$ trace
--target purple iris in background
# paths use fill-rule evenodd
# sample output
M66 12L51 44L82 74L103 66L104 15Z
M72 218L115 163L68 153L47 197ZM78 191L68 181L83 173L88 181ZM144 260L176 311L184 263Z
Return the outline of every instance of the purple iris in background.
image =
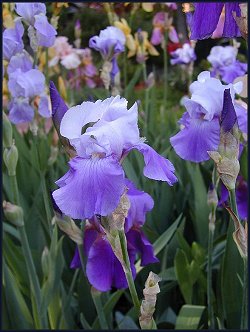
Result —
M235 84L223 85L218 79L210 77L210 72L204 71L198 75L198 80L192 83L190 87L191 98L184 98L183 103L187 111L183 115L179 122L182 129L174 136L170 138L170 141L177 154L183 159L195 162L200 162L208 160L210 158L206 151L216 151L218 147L220 138L220 125L219 121L223 107L224 91L226 89L230 89L231 98L234 104L235 93L240 93L242 89L242 85L241 82ZM243 118L242 114L243 110L238 108L238 114ZM245 127L243 123L241 127Z
M173 52L170 53L173 58L173 59L169 60L172 65L179 64L187 64L196 60L196 55L193 47L188 43L184 43L182 47L177 49Z
M241 219L247 219L248 215L248 188L247 183L241 175L239 175L236 182L236 201L238 209L238 212ZM220 200L218 203L219 207L223 205L223 203L227 202L229 197L229 193L227 189L223 183L221 181L221 191Z
M178 180L174 174L174 167L170 161L164 158L148 145L144 143L143 139L139 137L137 104L135 103L128 111L126 99L117 96L94 102L84 102L80 105L71 108L64 114L60 126L60 134L68 139L71 145L75 148L77 156L69 161L70 168L68 172L60 179L56 182L60 188L53 192L53 197L56 203L63 213L73 218L82 219L91 218L95 215L107 216L116 208L126 187L125 176L121 164L122 161L131 150L136 149L143 153L145 164L144 171L144 175L152 179L165 181L171 186ZM57 99L52 98L52 108Z
M48 97L44 95L45 85L45 78L43 74L37 69L32 68L33 64L32 60L29 54L24 50L22 52L15 55L11 57L7 70L9 78L8 87L10 93L12 97L12 99L9 105L9 118L11 122L15 124L25 122L29 122L33 119L34 115L34 110L30 103L33 98L37 96L41 96L38 111L43 117L49 117L50 115L48 104Z
M222 79L225 83L232 83L237 77L242 76L246 73L247 69L247 64L236 60L236 58L238 51L236 47L230 46L216 46L212 48L210 53L207 59L212 65L212 69L211 73L213 77L220 75Z
M215 2L211 3L207 2L203 3L194 3L195 10L194 13L187 13L189 26L190 26L191 33L190 40L205 39L211 37L216 28L217 27L222 10L225 8L225 20L222 35L222 37L232 38L241 36L240 31L233 16L233 12L236 12L236 16L240 17L241 13L239 5L239 2Z
M29 29L32 27L34 27L36 33L37 45L42 46L49 47L53 45L55 41L55 37L57 33L53 26L49 23L46 14L46 7L44 3L16 3L15 9L17 14L22 17L26 24L30 25Z
M120 288L126 288L128 287L125 275L121 264L114 254L110 245L106 237L105 231L95 216L86 223L84 234L84 253L87 258L86 272L89 282L97 289L101 291L107 291L111 289L111 287ZM146 213L152 209L154 204L150 195L135 188L134 184L125 178L125 182L128 189L127 195L131 205L128 216L125 222L125 229L127 241L127 247L133 276L135 279L136 273L134 262L136 258L136 254L139 253L141 257L141 265L144 266L148 264L158 262L158 259L154 255L152 246L144 234L141 228L145 221ZM81 268L81 264L78 249L76 249L74 257L71 263L71 268Z
M99 36L95 36L89 39L89 47L94 49L100 52L102 56L105 61L111 61L112 63L111 78L113 79L118 72L119 72L119 68L117 62L117 56L124 51L125 48L126 38L123 32L119 29L112 26L110 26L100 32Z
M8 28L4 30L3 35L3 59L8 60L10 60L12 56L19 52L23 51L24 45L22 39L24 33L24 29L20 19L16 19L14 28Z

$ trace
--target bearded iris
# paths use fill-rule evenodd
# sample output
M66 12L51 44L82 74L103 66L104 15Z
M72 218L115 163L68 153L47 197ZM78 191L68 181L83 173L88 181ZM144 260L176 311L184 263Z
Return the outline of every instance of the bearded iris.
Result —
M212 76L220 75L222 79L226 83L232 83L237 77L242 76L246 73L247 69L247 64L236 60L236 58L238 51L237 47L229 46L216 46L212 48L210 53L207 59L212 65L212 70L211 72Z
M113 252L111 246L108 241L104 230L96 216L87 221L84 233L84 253L87 258L86 272L89 282L97 289L101 291L107 291L111 289L111 287L120 288L124 288L128 287L126 278L121 264ZM126 178L125 183L128 189L127 193L130 203L130 207L128 215L125 221L125 231L128 245L127 246L133 278L136 276L136 272L134 263L138 252L141 256L141 265L144 266L148 264L158 262L158 260L153 253L153 248L141 229L145 221L146 213L152 209L154 204L153 200L150 195L135 188L134 184ZM77 248L73 259L71 263L71 268L81 268L80 258L78 248Z
M52 192L56 203L63 213L73 218L82 219L91 218L95 215L107 216L117 207L121 197L124 192L126 187L125 176L121 164L122 161L131 150L136 149L143 154L145 163L144 171L144 175L152 179L165 181L171 186L178 180L174 174L174 167L170 161L164 158L148 145L144 141L139 135L138 123L138 112L136 103L128 110L126 99L117 96L94 102L84 102L80 105L70 108L64 115L61 121L60 128L60 135L67 139L76 152L76 157L69 161L70 169L63 177L56 182L60 188ZM60 104L52 97L52 108L54 103Z
M235 93L240 93L243 85L240 83L224 85L218 79L210 77L210 72L204 71L198 75L198 80L192 83L190 87L191 98L185 98L183 103L187 111L183 115L179 122L182 127L182 130L174 136L169 139L176 152L183 159L195 162L201 162L209 159L208 151L212 150L216 151L218 147L220 138L220 127L219 120L223 107L223 102L224 90L230 88L231 97L234 103ZM241 118L242 116L242 109L237 106L237 112Z

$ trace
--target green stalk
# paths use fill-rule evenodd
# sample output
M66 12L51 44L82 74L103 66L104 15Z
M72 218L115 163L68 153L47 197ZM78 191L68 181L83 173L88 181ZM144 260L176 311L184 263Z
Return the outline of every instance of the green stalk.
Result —
M247 258L243 258L244 269L243 282L243 298L242 302L241 321L241 328L243 331L243 329L247 330L248 328L248 269Z
M144 131L146 138L148 133L149 115L149 106L148 108L149 100L149 91L148 87L145 87L145 113L144 130ZM147 83L147 77L146 66L145 62L142 64L143 68L143 75L145 86Z
M167 31L164 35L163 46L164 65L164 97L163 95L164 101L164 108L166 109L167 94L168 76L168 62L167 49L166 49L168 41L168 35Z
M241 320L241 329L247 329L248 321L247 323L248 317L248 270L247 257L243 258L243 296L242 301ZM231 189L233 190L229 190L229 194L231 207L233 211L240 221L237 207L235 189Z
M239 218L238 211L236 202L236 198L235 189L231 189L233 190L229 190L229 194L231 207L233 211L239 220Z
M12 188L13 200L13 201L16 205L20 206L20 202L18 188L16 177L16 175L12 176L13 175L9 175L11 188Z
M133 303L135 308L137 312L138 315L140 311L140 303L135 286L134 282L130 265L130 262L127 249L127 242L126 237L124 231L119 230L118 232L121 246L123 258L124 264L125 262L124 270L128 284Z
M213 245L215 221L215 208L213 208L212 212L212 216L210 220L209 221L209 227L208 248L208 256L207 277L207 298L208 314L209 326L213 331L215 328L215 323L213 306L212 301L212 261Z
M48 53L48 49L46 46L45 53L45 71L46 83L48 86L49 82L49 70L48 66L49 58Z
M123 55L123 70L124 76L123 74L124 78L124 89L126 88L127 84L127 53L126 48Z

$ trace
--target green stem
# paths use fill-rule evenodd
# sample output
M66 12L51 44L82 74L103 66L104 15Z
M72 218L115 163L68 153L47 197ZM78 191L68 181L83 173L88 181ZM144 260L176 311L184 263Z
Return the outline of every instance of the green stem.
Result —
M20 206L20 202L18 188L16 177L16 175L12 176L9 176L11 184L12 191L13 197L13 201L16 205Z
M118 232L122 251L123 259L123 260L125 264L124 270L128 284L133 303L136 310L139 315L140 307L140 303L136 290L134 282L130 265L130 262L127 249L127 242L126 237L124 231L120 231L120 229Z
M168 61L167 50L168 36L167 31L164 36L163 44L163 48L164 64L164 94L163 99L164 97L164 107L166 110L167 94L168 76Z
M237 207L236 198L235 189L231 189L233 190L229 190L229 194L231 207L233 212L234 212L238 219L239 219L238 211Z
M124 59L123 63L124 65L123 64L124 79L124 89L126 88L127 84L127 53L126 48L123 55L123 61Z
M45 179L45 173L41 168L41 163L38 146L38 141L37 136L34 137L35 145L35 153L36 161L40 176L41 180L42 189L44 205L45 209L46 216L48 227L49 233L51 237L52 233L52 226L51 222L52 218L51 212L49 204L49 199L48 195L47 190Z
M49 82L49 71L48 64L49 60L48 49L46 46L45 53L45 71L46 83L48 86Z
M149 115L149 90L147 86L145 88L145 113L144 130L144 131L146 138L148 133ZM145 62L142 64L143 68L143 76L145 85L147 85L147 75L146 66Z
M248 325L248 269L247 258L243 258L244 269L243 282L243 298L242 302L241 321L241 329L246 329L247 331Z
M209 227L208 248L208 256L207 277L207 300L208 312L209 326L211 329L215 329L215 324L213 307L212 300L212 258L213 248L214 230L215 224L214 226L215 218L215 210L213 207L211 220L209 220Z
M96 309L100 324L101 329L109 329L106 318L104 313L103 306L101 300L101 292L98 291L93 288L92 287L91 293L94 304Z

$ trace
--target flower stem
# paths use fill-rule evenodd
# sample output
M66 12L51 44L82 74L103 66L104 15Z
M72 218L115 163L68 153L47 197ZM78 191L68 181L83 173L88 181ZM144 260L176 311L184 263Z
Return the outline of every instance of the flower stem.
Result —
M246 329L247 331L248 325L248 269L247 258L243 258L244 269L243 282L243 298L242 302L241 321L241 329Z
M207 277L207 299L208 313L209 325L211 329L215 329L215 324L213 307L212 300L212 263L213 243L214 236L215 218L215 208L213 208L211 213L211 217L209 221L209 227L208 248L208 256Z
M124 59L123 64L123 68L124 76L123 74L124 78L124 90L127 86L127 53L126 48L123 55L123 61Z
M123 259L125 266L126 267L123 266L126 277L128 284L133 303L138 314L140 310L140 303L135 286L131 270L129 257L127 249L127 242L126 237L124 231L119 230L119 236L122 252Z
M163 94L164 108L166 109L167 94L168 76L168 63L167 50L168 36L167 31L164 36L163 44L162 48L163 47L164 65L164 96Z
M229 194L231 207L233 211L239 220L239 218L238 211L236 202L236 198L235 189L231 189L233 190L229 190Z
M145 62L142 64L143 68L143 75L145 86L146 84L145 91L145 113L144 130L144 131L146 138L148 133L149 115L149 106L148 108L149 100L149 90L147 86L147 75L146 66Z

